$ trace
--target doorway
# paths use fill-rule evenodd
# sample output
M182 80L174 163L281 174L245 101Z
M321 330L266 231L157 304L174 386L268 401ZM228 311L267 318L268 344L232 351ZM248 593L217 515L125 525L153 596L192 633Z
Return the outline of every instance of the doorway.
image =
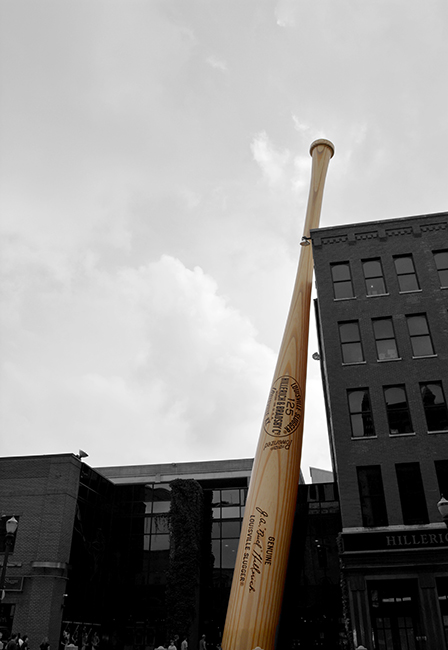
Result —
M376 650L419 650L418 640L421 639L420 626L418 611L418 593L416 580L390 580L392 581L371 582L369 590L370 600L371 617Z

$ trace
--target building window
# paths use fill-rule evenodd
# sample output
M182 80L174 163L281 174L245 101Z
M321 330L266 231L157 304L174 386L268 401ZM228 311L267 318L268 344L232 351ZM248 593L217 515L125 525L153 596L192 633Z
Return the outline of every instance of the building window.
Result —
M448 578L440 577L442 578L436 578L436 582L442 622L446 647L448 648Z
M171 505L171 486L167 483L160 483L156 484L150 483L145 486L144 498L145 508L144 531L143 546L145 551L167 551L170 547L169 528L168 530L169 513Z
M403 518L403 523L406 525L429 523L426 501L420 469L420 465L417 461L412 463L401 463L395 465Z
M420 290L420 288L413 261L412 255L407 255L405 256L394 257L394 261L400 292L411 292Z
M350 264L347 262L343 263L338 263L331 266L334 294L334 299L341 299L354 297L353 287L350 268Z
M377 319L373 320L373 327L377 351L377 356L378 360L382 360L395 359L399 358L397 346L391 317L385 318Z
M212 548L215 561L213 567L224 569L234 569L235 563L241 529L241 520L230 520L223 522L214 522L212 532Z
M422 399L427 423L428 431L444 431L448 430L448 411L444 394L441 382L426 382L420 384Z
M366 287L366 291L367 295L377 295L386 294L386 289L382 267L379 259L363 260L363 269Z
M349 322L339 323L339 330L342 354L343 363L357 363L365 361L362 348L358 321L351 321Z
M412 433L413 429L405 388L403 385L384 387L384 393L389 426L389 431L391 435L400 434Z
M231 489L213 490L213 496L212 509L213 519L227 519L243 517L244 513L244 508L247 489L243 488L235 488Z
M169 484L158 483L160 484L147 484L145 487L145 508L146 514L152 514L167 513L170 511L171 503L171 488Z
M307 485L307 502L327 502L334 501L338 499L336 492L336 483L315 483Z
M229 489L217 489L212 491L212 511L213 515L212 532L212 550L214 558L214 570L233 570L235 564L241 530L241 525L247 493L247 488L231 488Z
M150 546L150 551L155 551L168 550L170 547L170 540L168 526L168 519L166 515L162 516L154 517L152 523L152 530Z
M414 357L429 356L434 355L434 350L430 334L426 316L424 313L419 315L406 316L406 318Z
M448 460L438 460L434 461L439 490L440 495L448 499Z
M441 287L448 287L448 250L443 250L434 252L434 258L439 277Z
M388 522L386 505L382 479L381 468L378 464L373 466L365 466L357 467L358 481L363 526L367 527L380 526L387 526Z
M348 390L348 400L351 423L352 437L355 438L375 436L374 426L368 388L352 390Z

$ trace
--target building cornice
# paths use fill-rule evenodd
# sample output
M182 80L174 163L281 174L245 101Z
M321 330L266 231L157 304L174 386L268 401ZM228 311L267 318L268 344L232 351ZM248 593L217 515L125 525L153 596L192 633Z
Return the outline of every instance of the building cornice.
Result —
M433 214L371 222L351 224L314 229L310 232L314 248L318 248L324 245L345 243L354 244L363 241L377 239L382 241L399 236L421 237L423 233L436 233L448 230L448 212Z

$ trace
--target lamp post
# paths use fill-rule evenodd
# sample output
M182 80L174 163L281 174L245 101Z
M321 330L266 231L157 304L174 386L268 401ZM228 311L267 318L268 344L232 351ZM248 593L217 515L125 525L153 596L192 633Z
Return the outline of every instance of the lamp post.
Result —
M13 515L6 523L5 548L2 568L0 576L0 592L1 598L3 601L4 593L4 588L6 575L6 571L9 554L12 549L14 538L17 530L18 522Z
M446 526L448 527L448 500L442 495L440 500L437 504L438 509L441 516Z

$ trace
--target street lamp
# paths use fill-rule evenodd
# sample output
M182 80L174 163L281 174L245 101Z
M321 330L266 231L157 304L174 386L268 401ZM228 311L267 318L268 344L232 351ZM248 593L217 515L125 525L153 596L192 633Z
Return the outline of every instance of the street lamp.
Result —
M440 500L437 504L438 509L441 516L446 526L448 527L448 500L442 495L441 499Z
M6 523L5 548L2 568L0 578L0 595L2 600L4 596L3 592L4 588L6 575L6 571L8 559L9 554L12 549L15 535L18 526L18 522L13 515Z

